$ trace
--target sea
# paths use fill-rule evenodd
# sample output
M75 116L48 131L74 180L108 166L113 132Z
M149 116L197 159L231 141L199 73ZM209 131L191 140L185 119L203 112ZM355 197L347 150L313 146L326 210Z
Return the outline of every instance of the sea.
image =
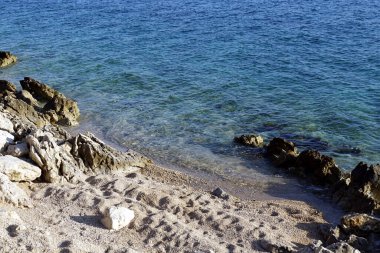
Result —
M299 150L314 149L333 157L341 169L351 171L360 160L371 164L380 162L380 1L376 0L190 0L109 0L105 1L69 0L22 1L0 0L0 50L12 51L20 61L13 66L0 70L0 78L17 83L26 75L48 84L78 101L81 112L80 129L92 131L112 143L139 151L161 164L184 170L197 171L231 177L254 178L276 177L277 171L262 155L261 150L237 145L232 139L237 135L254 133L263 136L267 144L275 136L295 142Z

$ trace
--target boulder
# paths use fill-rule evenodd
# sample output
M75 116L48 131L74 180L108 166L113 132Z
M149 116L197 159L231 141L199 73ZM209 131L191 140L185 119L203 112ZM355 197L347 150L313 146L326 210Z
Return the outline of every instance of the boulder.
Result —
M0 67L5 67L16 62L18 58L9 52L4 51L0 51Z
M54 89L45 84L33 79L29 77L24 77L24 80L21 80L20 83L22 87L22 89L27 91L36 99L40 101L48 101L52 99L58 92Z
M131 151L125 152L114 149L107 145L91 134L86 135L80 134L68 140L72 146L71 153L76 160L85 167L85 173L92 172L99 173L107 173L119 170L130 173L138 170L147 166L151 161L140 155Z
M343 216L341 219L341 223L342 227L346 232L353 233L361 235L367 235L370 233L380 233L380 218L365 214L350 214Z
M7 175L10 180L19 182L20 181L32 181L40 177L41 175L41 169L23 160L9 155L5 155L0 157L0 173Z
M63 140L57 139L52 133L49 128L45 128L36 130L24 138L29 146L29 157L42 169L42 177L45 182L50 182L50 183L66 181L71 182L76 182L81 175L80 168L81 168L71 154L71 144Z
M338 182L342 178L342 173L332 158L327 156L321 155L318 151L312 150L308 150L301 152L297 158L296 165L297 167L301 168L301 173L303 174L315 184L321 185L334 184Z
M274 164L278 166L291 167L295 165L296 157L298 156L297 149L293 143L285 140L281 138L273 138L268 145L266 151L266 153L270 159L274 162Z
M338 203L338 205L345 209L349 211L367 213L375 212L376 213L380 212L380 184L379 180L380 176L380 165L373 165L369 166L361 162L355 168L351 173L349 177L341 180L331 188L331 192L333 200Z
M104 226L108 229L113 230L119 230L124 227L128 226L135 216L134 211L129 209L125 207L121 207L113 206L111 207L106 209L106 210L103 215L103 217L101 221Z
M14 133L14 127L12 121L5 115L7 114L1 113L0 114L0 130L2 130L6 131L10 133Z
M0 80L0 94L2 94L15 93L16 91L16 86L12 83L8 81L4 80Z
M9 144L10 144L14 142L14 136L8 132L6 131L0 130L0 152L3 152Z
M23 157L28 155L29 154L29 150L27 144L24 142L20 142L20 143L9 145L8 146L6 152L6 154L16 157Z
M28 195L19 187L14 183L10 181L10 179L5 175L1 173L0 174L0 201L3 202L15 205L15 206L24 207L32 207L32 203Z
M264 140L262 136L258 135L250 134L252 135L242 135L238 137L235 137L234 140L237 143L249 146L256 147L262 147L264 143Z
M55 113L56 115L56 121L58 121L53 123L57 123L60 125L68 126L77 125L78 123L78 119L80 115L79 109L76 101L67 98L62 94L58 94L52 98L44 107L43 109L47 112L52 111L54 116Z

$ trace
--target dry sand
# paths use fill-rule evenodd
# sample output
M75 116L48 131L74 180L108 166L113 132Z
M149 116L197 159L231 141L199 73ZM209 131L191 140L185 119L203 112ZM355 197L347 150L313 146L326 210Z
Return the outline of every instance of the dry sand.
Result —
M141 172L129 174L119 172L117 174L89 176L84 182L77 184L68 184L25 183L22 185L32 197L34 208L21 209L6 205L0 206L1 211L15 211L22 219L1 217L0 252L135 252L200 252L266 252L283 247L296 250L318 238L318 226L325 222L320 212L301 201L281 200L241 200L232 196L227 200L214 196L207 191L195 189L189 185L198 180L184 174L164 169L157 166L152 166ZM104 228L100 221L102 210L112 205L121 205L134 210L136 217L129 226L118 231L111 231Z

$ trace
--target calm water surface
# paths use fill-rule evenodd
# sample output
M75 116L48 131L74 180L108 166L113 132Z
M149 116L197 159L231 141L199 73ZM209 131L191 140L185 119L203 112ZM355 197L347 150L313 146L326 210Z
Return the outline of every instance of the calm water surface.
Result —
M20 59L18 64L0 71L0 78L16 82L27 75L47 83L78 100L82 115L82 128L93 130L105 136L108 140L133 148L168 164L223 174L258 177L263 174L271 174L270 167L263 159L252 154L254 150L236 146L231 142L234 136L246 133L259 133L268 140L275 136L282 136L296 142L300 148L317 148L325 154L332 155L341 167L350 171L360 160L372 163L380 161L380 0L311 1L208 0L104 1L22 1L0 0L0 48L14 52ZM359 154L349 152L353 148L360 150Z

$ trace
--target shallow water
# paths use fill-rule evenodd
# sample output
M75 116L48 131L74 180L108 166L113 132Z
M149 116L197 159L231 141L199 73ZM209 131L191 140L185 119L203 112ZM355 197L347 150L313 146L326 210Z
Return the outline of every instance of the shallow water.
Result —
M78 100L82 115L82 128L94 130L113 142L136 149L159 161L179 167L197 169L232 176L259 178L276 173L254 150L237 146L231 142L234 136L253 132L261 134L268 140L275 136L282 136L296 142L300 148L316 148L335 158L341 167L350 171L359 161L380 162L380 34L379 1L327 1L323 0L307 1L225 1L172 0L158 1L104 1L97 3L86 1L17 1L3 0L0 4L0 49L12 51L19 57L20 63L0 71L0 78L15 81L30 76L47 83Z

